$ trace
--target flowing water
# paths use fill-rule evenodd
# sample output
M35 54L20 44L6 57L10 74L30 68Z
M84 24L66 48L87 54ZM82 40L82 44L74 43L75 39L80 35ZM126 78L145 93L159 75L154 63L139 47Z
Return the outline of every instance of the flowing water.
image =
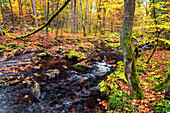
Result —
M55 56L43 58L37 57L36 54L31 53L23 55L16 56L8 61L0 61L1 65L0 66L1 70L0 71L1 84L0 89L0 113L34 113L32 112L39 113L44 113L48 112L53 113L58 113L87 112L92 112L93 110L98 104L97 98L101 97L100 96L100 88L96 86L101 80L106 79L106 76L115 70L115 67L104 62L94 61L90 61L90 67L84 71L78 70L72 67L77 62L66 59L60 59ZM39 83L39 88L38 92L34 92L32 89L34 83ZM108 53L113 55L114 53ZM22 81L28 81L26 82Z

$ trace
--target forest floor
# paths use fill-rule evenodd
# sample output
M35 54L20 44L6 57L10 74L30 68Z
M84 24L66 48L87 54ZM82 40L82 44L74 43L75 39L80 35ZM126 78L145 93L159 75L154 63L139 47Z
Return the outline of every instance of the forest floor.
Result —
M25 71L31 68L46 68L47 71L55 64L59 64L57 60L55 59L69 59L71 56L70 51L74 51L78 52L76 57L76 61L72 57L71 65L63 64L63 68L71 69L71 72L82 74L84 69L77 68L73 68L73 65L77 63L88 66L86 72L91 66L92 61L107 62L105 63L115 67L117 66L117 62L122 60L122 55L117 52L112 52L115 50L119 50L119 37L114 34L101 36L99 35L96 36L92 35L85 37L81 34L77 34L63 33L63 36L56 39L53 38L55 37L54 33L49 33L49 37L47 38L44 33L40 32L23 40L18 39L18 40L9 39L8 37L4 36L0 36L0 55L1 53L0 62L1 63L0 70L0 78L1 86L5 85L6 86L20 83L22 82L15 79L13 81L14 75L9 74L5 75L4 72L9 71L10 66L5 64L4 62L13 59L17 56L24 55L28 53L33 53L38 54L49 51L51 55L46 55L45 57L53 56L57 55L57 58L54 59L56 60L47 65L42 64L40 65L41 60L36 57L30 59L35 63L20 65L12 65L12 67L15 66L14 72ZM170 51L165 49L162 47L158 47L149 64L146 64L146 60L148 59L152 52L152 50L148 50L141 53L141 55L138 59L138 64L137 62L139 77L141 81L141 85L145 95L145 99L141 100L130 99L130 106L137 108L137 112L155 112L154 108L158 107L164 109L170 108L170 101L164 99L164 89L160 92L151 91L149 88L160 82L165 78L166 73L170 72ZM79 108L72 107L68 108L73 112L104 112L108 111L109 112L113 112L115 108L117 112L122 112L119 107L113 107L113 106L109 108L108 97L107 99L103 97L99 93L95 101L88 101L91 102L95 102L93 107L84 107L82 111L76 110ZM130 93L128 86L126 83L119 80L119 77L115 77L116 81L112 82L115 84L119 84L120 88L119 92L125 92ZM39 70L37 76L42 76ZM27 81L28 77L21 81ZM26 96L23 96L23 99L20 99L22 102ZM97 85L102 79L101 80L95 83L97 87ZM103 79L106 80L107 74ZM156 104L150 107L148 107L152 104ZM112 46L108 46L109 42ZM104 39L107 43L103 42ZM18 63L23 61L17 61ZM126 99L122 100L126 102ZM114 46L116 48L111 48ZM40 67L35 67L38 65ZM110 82L106 84L111 84ZM25 58L28 56L24 56ZM12 79L12 83L10 79ZM71 66L71 68L68 67Z

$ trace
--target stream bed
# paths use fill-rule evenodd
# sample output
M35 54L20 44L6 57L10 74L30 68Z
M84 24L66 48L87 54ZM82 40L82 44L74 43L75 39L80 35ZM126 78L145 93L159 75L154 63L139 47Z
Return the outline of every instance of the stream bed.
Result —
M98 107L98 103L97 98L101 97L100 92L100 88L96 86L101 80L106 79L106 77L116 69L113 65L107 64L103 61L104 62L94 61L90 61L90 67L84 71L76 69L72 66L78 62L66 59L57 58L57 55L43 58L38 57L36 54L30 53L28 54L20 55L13 58L7 61L0 61L0 92L0 113L48 113L46 112L53 113L74 113L72 112L81 113L87 113L91 112ZM32 87L36 83L38 83L38 91L35 92Z

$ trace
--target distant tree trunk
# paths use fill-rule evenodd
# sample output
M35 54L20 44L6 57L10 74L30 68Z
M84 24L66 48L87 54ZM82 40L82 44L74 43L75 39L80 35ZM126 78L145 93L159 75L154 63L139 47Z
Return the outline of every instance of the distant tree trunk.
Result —
M78 33L80 28L79 27L79 10L78 12L79 7L77 5L76 10L76 16L77 14L76 19L76 33Z
M91 15L92 17L92 13L91 9L92 11L92 6L90 6L90 10L89 19L89 32L88 32L90 35L91 31L92 19Z
M15 25L14 17L13 10L11 2L11 0L9 0L10 8L11 12L12 16L11 14L12 18L11 16L12 24Z
M38 25L37 14L35 2L35 0L32 0L32 5L33 11L35 18L34 16L35 20L35 25L37 29L38 27Z
M115 32L114 31L114 16L113 14L113 19L111 19L111 33Z
M4 13L4 9L3 9L1 0L0 1L1 13L2 15L3 23L5 23L5 18Z
M84 36L87 36L87 17L88 5L88 0L86 0L86 5L85 18L84 20L85 22L84 21L85 25L84 31L86 32L84 32Z
M106 14L106 8L102 9L104 10L103 13L103 24L102 35L106 34L105 33L105 26Z
M99 18L99 11L98 4L98 0L96 0L97 8L97 17L96 15L97 20L96 25L95 36L97 35L98 26Z
M132 95L134 99L142 99L144 98L144 94L142 89L140 85L140 83L137 72L136 65L135 54L131 45L132 33L133 20L135 8L135 0L124 0L124 10L123 21L121 30L120 39L121 47L123 50L124 59L125 71L125 76L129 84L129 85L131 92Z
M155 25L159 25L158 24L156 16L156 10L154 5L153 7L153 14ZM156 50L158 44L157 43L158 43L157 41L155 45L153 51L146 63L150 63L149 62ZM158 31L158 28L156 28L156 33L155 31L156 35L155 33L156 38L159 38L159 36L161 32ZM152 3L153 4L155 5L155 1L153 0Z
M23 18L22 13L22 7L21 0L18 0L19 6L19 14L20 26L21 33L22 33L23 27L23 23L22 18L23 20L22 16Z
M73 0L71 0L71 33L74 33L75 29L74 31L74 17L73 4Z
M76 9L77 5L76 4L76 0L74 0L74 33L77 33L77 28L76 25L77 27L76 14Z
M84 23L83 12L82 5L82 1L80 0L81 13L81 19L82 21L81 22L83 30L83 33L85 33L85 28Z
M56 35L55 39L59 38L58 37L59 24L59 15L57 15L56 22ZM57 5L56 10L58 10L59 6L59 0L57 0Z
M51 24L51 34L53 32L54 26L54 21L52 21ZM53 15L54 12L53 7L55 6L52 4L52 8L51 9Z
M47 12L46 16L46 20L48 20L49 16L49 0L47 2L47 9L46 9L47 11L46 14ZM49 36L48 31L49 24L48 26L47 24L46 30L47 36Z

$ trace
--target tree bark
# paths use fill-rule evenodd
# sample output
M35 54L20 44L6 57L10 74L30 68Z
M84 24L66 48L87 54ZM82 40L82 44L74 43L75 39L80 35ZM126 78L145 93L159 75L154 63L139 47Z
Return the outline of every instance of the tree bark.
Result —
M74 0L74 33L77 33L77 27L76 14L76 9L77 5L76 4L76 0Z
M86 0L86 6L85 17L84 22L85 20L84 24L85 22L84 35L85 36L87 36L87 17L88 5L88 0Z
M59 18L59 15L57 15L56 22L56 35L55 39L59 38L58 37L59 24L59 20L58 22ZM57 0L57 5L56 10L58 10L59 6L59 0Z
M74 33L74 17L73 4L73 0L71 0L71 33Z
M4 10L2 6L2 1L0 0L1 13L2 15L3 23L5 23L5 19Z
M125 71L125 76L129 84L129 85L131 92L132 95L134 99L140 99L144 98L144 94L142 89L140 85L140 83L137 72L136 65L135 54L131 45L131 40L133 21L134 14L135 8L135 0L124 0L124 10L123 21L121 30L120 39L121 46L123 50L124 61Z
M32 0L32 5L33 11L35 18L34 16L35 20L35 25L37 29L38 27L38 26L37 13L35 4L35 0Z
M49 0L47 2L47 7L46 11L47 9L46 16L46 20L48 20L49 16ZM49 25L46 26L46 30L47 38L49 36L48 31L48 29Z
M103 11L103 24L102 35L106 34L105 33L105 27L106 15L106 8L104 8Z

